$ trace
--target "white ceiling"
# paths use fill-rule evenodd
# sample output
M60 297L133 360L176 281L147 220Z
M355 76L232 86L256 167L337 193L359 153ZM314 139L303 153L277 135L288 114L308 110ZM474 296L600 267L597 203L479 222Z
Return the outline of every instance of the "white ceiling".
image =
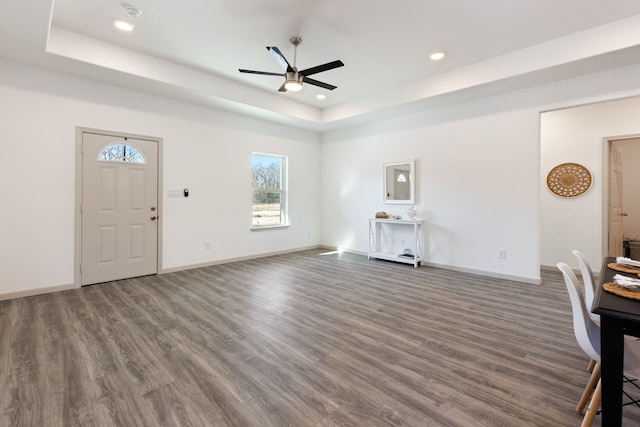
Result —
M640 0L406 0L399 2L375 0L324 1L294 0L133 0L126 2L114 0L3 0L0 5L0 56L84 77L99 80L316 130L330 129L400 112L450 102L640 62ZM293 49L287 40L294 35L304 38L297 55L297 66L302 69L340 59L346 66L312 76L339 87L332 92L306 84L300 93L278 93L283 78L239 73L238 68L280 72L280 67L264 47L277 46L293 64ZM113 18L129 18L123 5L130 4L143 12L138 19L128 19L137 26L132 33L121 33L112 26ZM449 53L443 62L432 63L427 56L437 49ZM314 98L319 92L328 95L324 102Z

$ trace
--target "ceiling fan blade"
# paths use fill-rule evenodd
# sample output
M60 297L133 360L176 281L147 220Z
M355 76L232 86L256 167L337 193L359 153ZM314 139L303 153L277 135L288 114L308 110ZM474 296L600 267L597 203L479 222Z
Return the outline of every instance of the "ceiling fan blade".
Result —
M304 75L303 82L306 83L323 88L330 90L333 90L337 88L337 86L332 85L313 79L312 79L305 76Z
M282 86L277 90L280 92L287 92L287 90L285 86L286 82L282 84Z
M306 76L326 71L336 68L344 66L344 64L340 59L335 61L331 62L321 65L313 67L300 71L299 73Z
M276 73L260 71L250 70L243 69L239 69L239 72L244 73L256 74L265 75L281 76L285 76L285 73Z
M285 68L287 72L289 72L294 71L292 67L284 56L278 48L274 46L268 47L270 46L266 47L266 48L283 68Z

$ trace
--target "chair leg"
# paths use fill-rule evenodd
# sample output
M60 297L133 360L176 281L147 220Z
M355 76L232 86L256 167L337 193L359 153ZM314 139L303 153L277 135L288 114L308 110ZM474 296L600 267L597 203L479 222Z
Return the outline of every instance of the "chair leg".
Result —
M599 380L598 383L584 418L581 427L591 427L596 415L597 415L598 411L601 401L601 394L602 392L601 387L601 383Z
M588 372L592 372L596 364L595 360L593 359L591 359L589 363L588 368L587 367Z
M590 378L583 392L576 409L577 413L582 413L589 400L594 392L594 389L599 382L600 378L601 368L601 364L596 364L593 370Z

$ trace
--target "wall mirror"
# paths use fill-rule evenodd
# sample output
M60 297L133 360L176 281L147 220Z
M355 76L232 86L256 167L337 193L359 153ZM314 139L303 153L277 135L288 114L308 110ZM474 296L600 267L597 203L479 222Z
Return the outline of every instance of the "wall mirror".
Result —
M383 172L384 186L384 203L389 204L414 204L415 198L415 162L413 160L409 161L392 163L385 163Z

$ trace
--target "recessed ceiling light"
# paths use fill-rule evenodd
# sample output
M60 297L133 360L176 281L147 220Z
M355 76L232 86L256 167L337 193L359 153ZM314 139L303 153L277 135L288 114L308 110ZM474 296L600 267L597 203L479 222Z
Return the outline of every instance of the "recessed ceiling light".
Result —
M128 32L133 30L135 26L132 24L128 22L124 21L120 19L114 19L114 25L119 29L123 31L127 31Z
M322 100L326 99L326 95L322 94L317 94L316 97L318 100Z
M446 52L442 51L436 51L430 55L430 59L433 61L439 61L443 59L446 55Z

